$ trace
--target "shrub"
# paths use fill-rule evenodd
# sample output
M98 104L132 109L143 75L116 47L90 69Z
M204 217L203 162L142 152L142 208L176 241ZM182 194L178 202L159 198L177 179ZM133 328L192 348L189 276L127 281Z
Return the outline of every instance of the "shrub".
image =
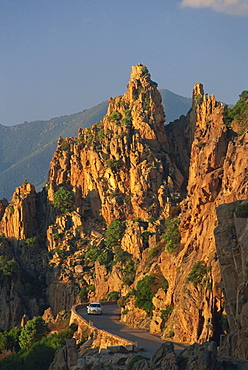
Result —
M78 296L80 300L88 299L87 298L87 289L83 287L83 288L80 289Z
M148 258L151 259L155 257L158 253L158 248L157 247L153 247L153 248L149 250L148 254Z
M107 267L113 259L113 258L114 255L112 251L108 250L103 250L97 258L97 260L101 265L105 265Z
M117 291L111 291L113 292L109 292L107 296L108 301L117 301L120 297L120 293Z
M34 317L33 319L28 321L25 326L21 331L20 337L19 338L19 342L20 346L22 349L26 349L30 348L32 344L39 341L45 335L49 332L48 325L42 318L42 317L37 316L39 317Z
M70 328L59 333L54 333L47 336L43 336L40 341L33 343L29 348L20 350L19 352L11 355L5 358L0 364L0 368L3 370L10 370L14 369L19 370L48 370L49 366L53 360L56 350L62 347L65 343L66 339L69 339L73 337L74 328Z
M195 102L197 106L201 104L203 100L203 97L200 95L196 95L195 98Z
M17 267L16 263L14 259L9 260L5 257L4 256L0 256L0 281L2 281L5 277L14 278L17 273Z
M135 295L136 299L135 300L135 306L144 310L149 314L152 310L154 307L152 301L154 294L152 291L152 286L156 285L155 278L153 275L147 275L137 283L137 289Z
M62 233L54 233L52 236L53 239L56 240L63 239L64 235L63 231Z
M151 217L147 220L152 223L153 223L157 221L158 220L154 217Z
M230 127L231 122L234 120L240 124L238 125L245 126L247 129L248 123L248 103L247 99L248 91L244 90L239 96L240 98L236 104L231 108L228 108L228 106L225 106L225 112L224 110L225 118L225 124Z
M142 218L138 217L137 217L132 220L135 222L143 222Z
M93 263L96 262L97 258L99 257L101 253L101 249L100 248L90 247L90 249L88 249L88 250L85 254L85 258L89 260L89 261Z
M38 241L38 237L30 237L32 238L28 238L25 240L25 244L29 246L27 247L34 248L36 245L37 247Z
M106 162L106 166L109 168L113 168L122 166L121 165L121 161L113 159L107 159Z
M70 149L70 145L66 139L64 139L61 144L61 149L64 151L69 151Z
M144 247L146 248L148 247L148 243L150 235L151 235L153 234L149 231L148 230L144 231L141 235L141 236L143 243Z
M173 253L176 249L179 243L181 238L179 230L179 219L177 218L173 218L171 219L167 219L165 223L165 232L162 236L166 243L166 247L165 248L168 253Z
M96 263L94 262L99 261L99 263L103 265L108 266L113 259L114 254L113 253L111 250L105 249L104 250L100 248L91 247L85 254L85 258L89 260L92 263Z
M58 247L57 247L53 249L53 252L57 254L59 258L65 258L66 256L66 251L62 249L61 249Z
M5 351L3 350L8 350L12 351L15 350L16 352L20 350L19 342L19 338L21 330L22 329L16 328L12 328L8 333L7 331L0 333L0 352Z
M202 283L203 279L207 273L207 267L204 261L199 261L195 263L194 264L191 271L192 272L190 272L186 281L189 282L193 282L191 283L195 286L193 287L197 287L197 285Z
M74 207L74 196L73 192L61 186L54 194L54 206L59 209L62 213L73 211Z
M110 122L111 121L115 121L119 122L121 120L122 116L122 114L120 112L116 111L114 111L114 113L113 111L109 117Z
M125 263L130 260L131 256L131 254L126 251L125 251L120 247L118 246L115 250L115 254L114 259L115 263L116 263L120 262Z
M94 285L90 285L89 287L88 285L87 292L94 292L95 290L95 286Z
M173 311L174 307L172 306L166 306L168 307L164 310L161 310L161 317L160 315L161 319L162 319L166 322L167 322Z
M105 244L110 247L117 245L121 240L124 234L125 230L125 222L118 219L116 219L112 221L108 227L105 234Z
M127 263L127 264L123 270L123 275L122 280L125 284L130 286L133 282L135 278L136 273L136 269L134 261L131 258Z
M239 204L237 205L235 213L236 217L241 218L248 218L248 201L247 203L241 204Z

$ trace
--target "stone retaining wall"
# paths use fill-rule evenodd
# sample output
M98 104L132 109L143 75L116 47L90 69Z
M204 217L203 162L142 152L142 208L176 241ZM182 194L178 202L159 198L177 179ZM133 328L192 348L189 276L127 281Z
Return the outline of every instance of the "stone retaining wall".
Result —
M71 313L70 324L75 323L78 325L78 330L75 332L74 337L79 344L82 340L93 339L92 348L99 348L99 350L103 348L107 348L110 346L115 346L124 345L122 346L130 345L138 347L137 343L130 341L113 334L101 329L98 329L97 327L90 325L90 323L77 313L78 309L84 308L88 305L86 304L80 304L72 306ZM113 304L117 302L101 302L102 305Z

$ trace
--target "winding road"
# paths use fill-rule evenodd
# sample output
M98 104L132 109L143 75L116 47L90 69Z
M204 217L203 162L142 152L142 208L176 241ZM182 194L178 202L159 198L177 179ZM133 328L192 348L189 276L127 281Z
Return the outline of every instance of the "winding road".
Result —
M87 315L86 308L82 308L77 310L78 314L88 321L91 320L93 321L93 325L99 329L105 330L126 339L130 340L134 342L138 342L138 346L144 350L144 356L151 358L153 355L159 348L164 341L157 336L146 332L146 331L139 329L130 328L119 322L120 314L120 307L116 304L114 305L103 305L103 315ZM177 343L174 343L175 352L178 354L185 348L185 345Z

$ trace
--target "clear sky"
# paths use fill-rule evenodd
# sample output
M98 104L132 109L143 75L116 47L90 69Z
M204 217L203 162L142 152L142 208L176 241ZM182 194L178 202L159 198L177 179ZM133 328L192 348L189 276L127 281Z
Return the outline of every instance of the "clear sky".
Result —
M196 82L203 83L205 91L210 94L214 93L218 100L232 104L237 101L241 92L248 89L248 0L0 0L0 124L7 126L21 123L25 121L46 120L54 117L78 112L91 107L106 100L111 96L117 96L125 92L132 65L140 63L147 65L154 81L158 82L160 88L165 88L180 95L191 97L193 87Z

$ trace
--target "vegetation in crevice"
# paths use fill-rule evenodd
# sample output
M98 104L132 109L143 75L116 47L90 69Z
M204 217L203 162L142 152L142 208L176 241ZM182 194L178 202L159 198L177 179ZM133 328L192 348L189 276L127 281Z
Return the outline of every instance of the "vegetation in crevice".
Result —
M165 231L163 235L162 234L162 239L165 240L166 244L165 249L167 252L171 254L171 253L175 252L179 245L181 238L181 236L179 230L179 225L180 223L178 218L170 218L165 221Z

